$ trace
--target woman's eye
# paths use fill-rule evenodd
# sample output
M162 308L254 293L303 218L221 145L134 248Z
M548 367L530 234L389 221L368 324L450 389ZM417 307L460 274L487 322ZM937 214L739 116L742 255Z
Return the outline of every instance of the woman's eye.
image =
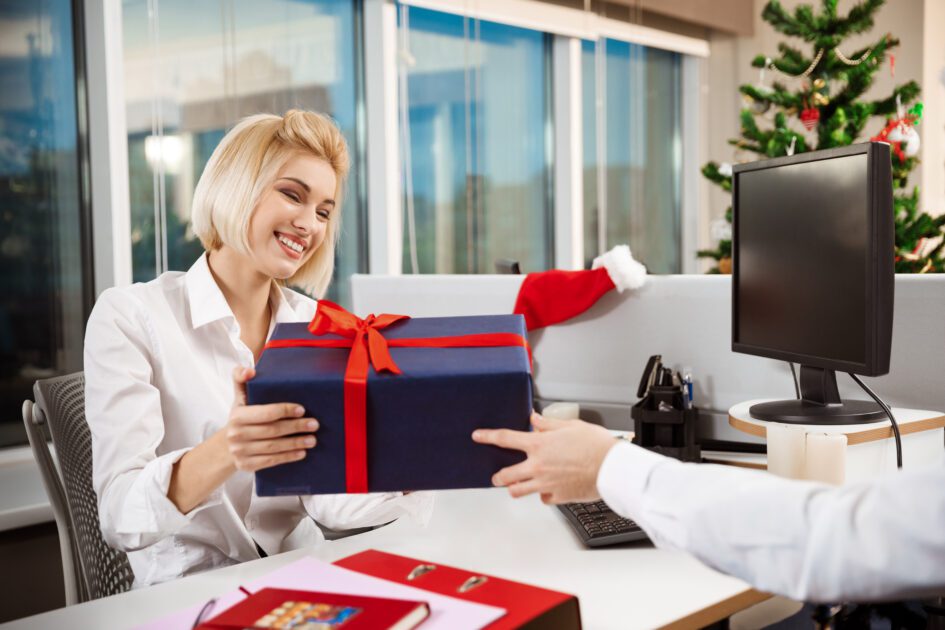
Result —
M322 219L326 221L330 219L330 211L328 210L323 210L321 209L317 211L317 215Z
M296 203L300 202L299 196L294 192L290 190L281 190L282 194Z

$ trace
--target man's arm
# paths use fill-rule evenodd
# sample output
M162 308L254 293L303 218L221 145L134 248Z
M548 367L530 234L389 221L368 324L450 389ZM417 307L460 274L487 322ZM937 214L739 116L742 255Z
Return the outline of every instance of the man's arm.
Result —
M891 474L870 482L837 487L816 483L783 479L767 473L727 466L686 464L654 454L628 443L610 449L597 477L600 495L614 510L638 522L658 546L684 549L710 566L751 583L757 589L807 601L873 601L945 593L945 467Z
M871 482L838 487L784 479L770 474L733 467L682 463L614 438L605 428L575 420L553 420L534 415L532 421L535 431L478 430L472 435L476 442L521 450L528 454L525 461L497 472L492 481L507 488L514 498L538 492L546 503L586 501L602 497L615 511L638 522L658 546L686 550L710 566L749 582L758 589L807 601L877 600L945 593L945 464L923 471L892 474Z

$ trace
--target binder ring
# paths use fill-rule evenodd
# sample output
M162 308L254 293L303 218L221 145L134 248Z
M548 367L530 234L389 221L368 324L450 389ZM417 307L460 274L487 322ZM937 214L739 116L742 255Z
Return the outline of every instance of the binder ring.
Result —
M406 578L408 581L412 581L418 578L427 573L436 569L436 565L426 564L420 564L415 567L407 576Z
M477 587L486 582L487 582L488 578L484 576L472 576L465 581L457 590L460 593L465 593Z

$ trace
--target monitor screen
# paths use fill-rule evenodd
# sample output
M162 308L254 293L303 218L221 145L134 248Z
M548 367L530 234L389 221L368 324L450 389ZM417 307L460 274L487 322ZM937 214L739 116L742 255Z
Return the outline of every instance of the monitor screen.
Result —
M759 350L765 356L792 355L795 360L815 365L822 361L867 364L870 266L872 229L868 155L865 150L855 154L816 160L776 165L738 172L735 190L735 254L737 266L734 307L734 339L742 351Z

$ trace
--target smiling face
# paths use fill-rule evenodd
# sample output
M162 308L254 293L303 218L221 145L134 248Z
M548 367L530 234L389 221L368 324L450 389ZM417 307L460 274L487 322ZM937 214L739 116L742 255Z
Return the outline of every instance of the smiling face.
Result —
M309 260L326 238L331 215L335 210L336 175L329 163L311 155L298 153L293 155L279 171L271 184L261 196L250 220L249 241L251 256L259 272L276 279L288 279Z

